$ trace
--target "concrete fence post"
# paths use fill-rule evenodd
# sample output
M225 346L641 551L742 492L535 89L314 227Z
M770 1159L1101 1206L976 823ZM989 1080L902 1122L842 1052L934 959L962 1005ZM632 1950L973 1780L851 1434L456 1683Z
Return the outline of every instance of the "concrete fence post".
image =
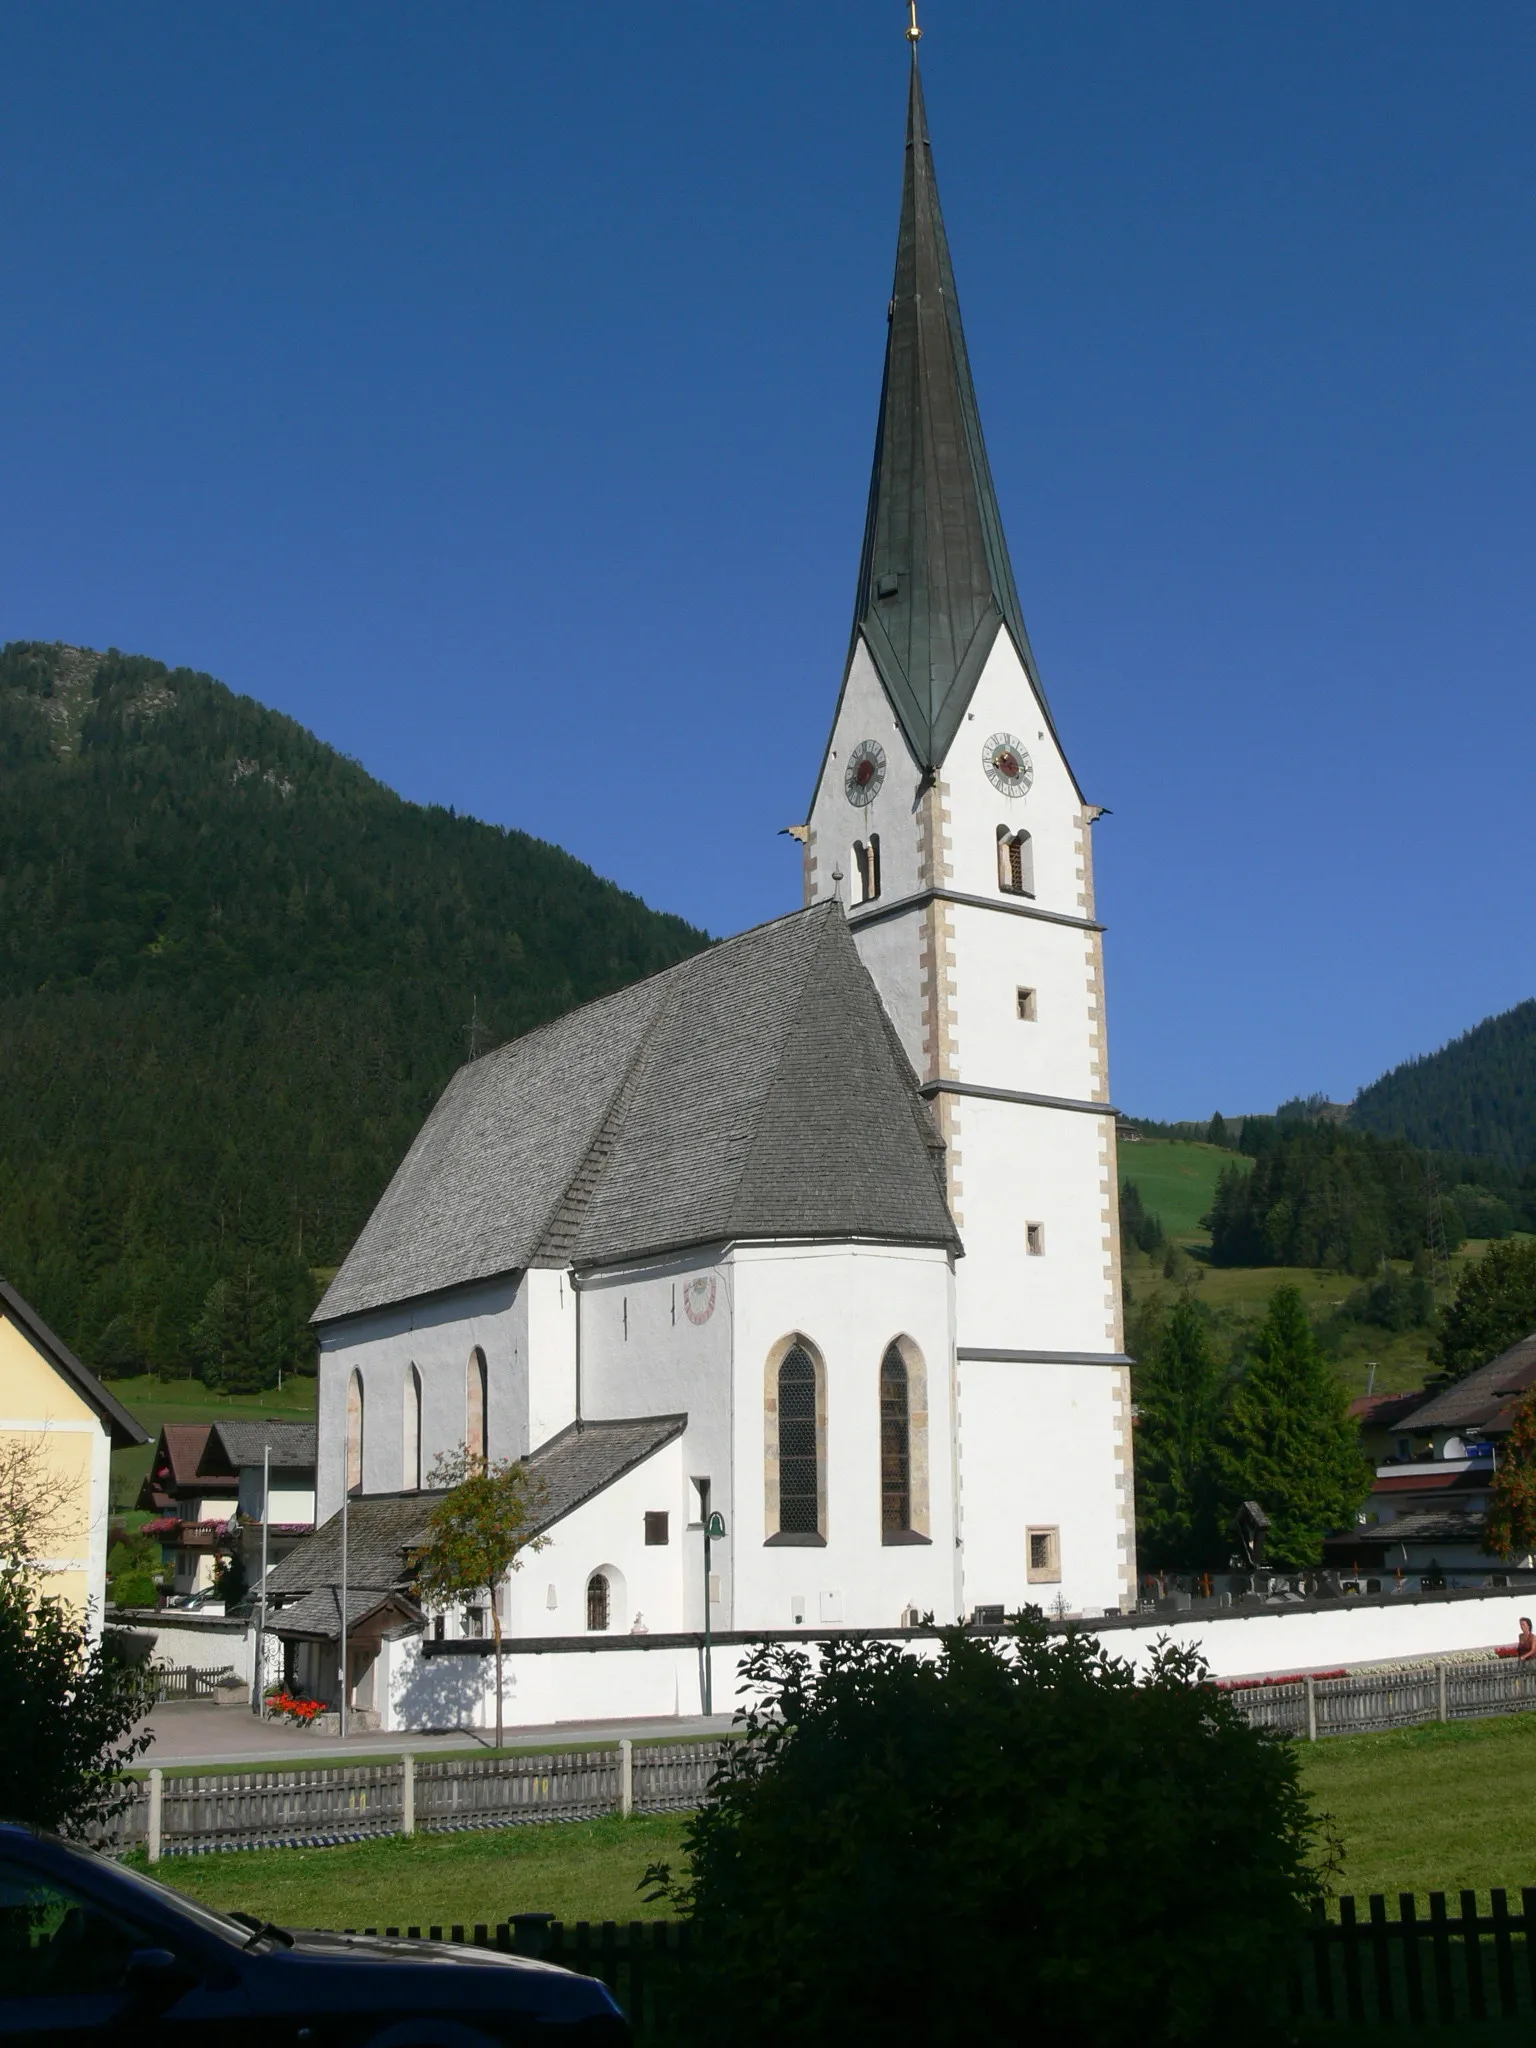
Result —
M1314 1675L1308 1673L1304 1679L1306 1710L1307 1739L1311 1742L1317 1741L1317 1718L1316 1681Z
M401 1832L405 1835L413 1835L415 1831L415 1757L413 1752L406 1752L402 1759L402 1799Z
M153 1864L161 1860L162 1843L163 1791L163 1773L160 1767L151 1767L149 1774L148 1813L147 1818L147 1860Z
M620 1810L622 1816L629 1817L633 1812L633 1741L629 1738L621 1738L619 1744Z
M1445 1663L1441 1660L1437 1665L1438 1719L1442 1724L1449 1721L1447 1672Z

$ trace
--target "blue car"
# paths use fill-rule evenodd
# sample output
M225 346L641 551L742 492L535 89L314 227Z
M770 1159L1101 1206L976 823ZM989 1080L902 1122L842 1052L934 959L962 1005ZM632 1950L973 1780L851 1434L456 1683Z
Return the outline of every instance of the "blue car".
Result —
M628 2024L603 1983L551 1965L458 1945L293 1931L208 1909L129 1869L23 1826L0 1823L0 2038L67 2048L92 2041L124 2048L179 2048L391 2048L623 2048L632 2040Z

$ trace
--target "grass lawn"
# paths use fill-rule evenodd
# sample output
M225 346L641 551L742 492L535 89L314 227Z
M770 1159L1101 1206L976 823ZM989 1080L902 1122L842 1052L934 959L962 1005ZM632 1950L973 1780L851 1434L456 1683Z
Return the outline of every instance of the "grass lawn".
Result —
M224 1395L192 1379L161 1380L153 1375L108 1380L108 1389L130 1412L151 1437L151 1444L112 1454L112 1504L115 1509L126 1509L134 1501L151 1462L154 1441L163 1423L211 1421L223 1418L308 1419L316 1413L317 1379L291 1375L281 1388L250 1395Z
M1118 1152L1120 1182L1133 1181L1147 1210L1159 1216L1168 1234L1177 1238L1200 1234L1200 1220L1211 1208L1219 1173L1233 1164L1249 1170L1254 1162L1223 1148L1181 1141L1145 1140L1139 1143L1121 1145Z
M1346 1858L1338 1889L1355 1894L1477 1890L1486 1905L1488 1890L1500 1885L1516 1896L1523 1886L1536 1884L1536 1715L1526 1714L1332 1739L1301 1747L1303 1781L1316 1809L1332 1814L1343 1839Z
M646 1905L639 1887L647 1865L658 1860L681 1866L685 1814L522 1826L462 1833L395 1837L331 1848L240 1851L163 1860L154 1874L184 1893L223 1910L244 1910L286 1925L330 1928L495 1923L523 1911L547 1911L566 1921L670 1918L667 1907Z

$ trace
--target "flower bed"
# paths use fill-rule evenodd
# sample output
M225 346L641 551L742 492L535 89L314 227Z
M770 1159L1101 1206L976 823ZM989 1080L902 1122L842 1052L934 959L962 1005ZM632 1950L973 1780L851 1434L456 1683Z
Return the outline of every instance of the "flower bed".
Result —
M322 1701L297 1697L281 1689L267 1694L264 1701L266 1711L271 1717L290 1719L302 1726L308 1726L327 1709Z

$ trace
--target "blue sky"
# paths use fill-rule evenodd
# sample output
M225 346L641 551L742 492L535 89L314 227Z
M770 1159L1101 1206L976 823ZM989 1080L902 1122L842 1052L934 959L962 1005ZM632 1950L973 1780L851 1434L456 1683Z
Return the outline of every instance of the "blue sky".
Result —
M201 668L293 714L398 789L548 836L644 896L723 933L793 905L798 868L779 826L802 817L841 676L870 458L899 193L906 51L898 0L410 5L55 5L0 16L0 635L118 646ZM929 0L923 53L930 122L985 423L1031 638L1081 783L1114 813L1097 830L1115 1099L1148 1116L1239 1111L1319 1088L1336 1097L1536 990L1532 746L1536 13L1522 1L1042 6L1014 0Z

